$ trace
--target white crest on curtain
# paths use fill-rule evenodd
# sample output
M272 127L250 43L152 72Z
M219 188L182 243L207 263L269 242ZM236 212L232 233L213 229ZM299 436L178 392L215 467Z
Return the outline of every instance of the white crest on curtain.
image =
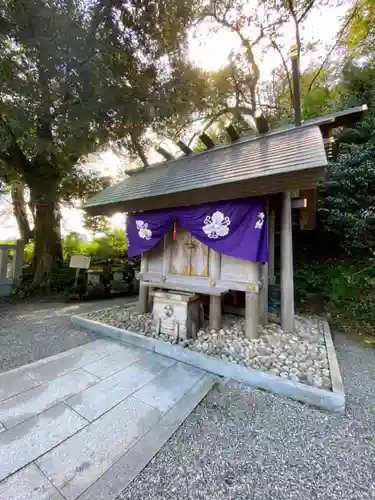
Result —
M138 232L139 237L143 239L149 240L152 236L152 231L148 228L148 224L141 220L136 220L136 225Z
M209 238L213 239L217 239L225 236L229 233L229 229L230 221L229 217L225 217L223 213L219 211L215 211L211 216L207 216L204 221L205 226L202 226L203 231Z
M255 225L255 229L260 229L262 228L264 223L265 215L263 212L259 212L261 213L258 213L258 219Z

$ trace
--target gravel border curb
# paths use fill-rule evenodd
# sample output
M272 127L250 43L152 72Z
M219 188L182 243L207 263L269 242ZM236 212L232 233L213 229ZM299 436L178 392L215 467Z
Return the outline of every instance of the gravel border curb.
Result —
M236 364L210 357L198 352L190 351L179 346L170 344L160 340L147 337L124 329L118 328L85 318L79 315L74 315L70 318L74 325L115 339L168 357L223 377L230 378L256 388L261 389L324 409L335 413L344 413L345 407L345 396L337 361L328 323L324 320L321 320L327 346L327 350L332 380L332 392L282 378L276 375L244 367Z
M331 376L331 380L332 392L339 394L341 394L344 400L343 404L345 409L345 392L341 375L338 362L334 345L329 325L326 319L318 319L318 327L323 333L325 340L328 360L329 368Z

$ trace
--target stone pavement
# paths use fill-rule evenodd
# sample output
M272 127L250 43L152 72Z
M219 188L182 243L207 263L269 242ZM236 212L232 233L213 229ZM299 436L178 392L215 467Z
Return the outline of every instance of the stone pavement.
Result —
M95 341L4 373L0 375L0 500L78 500L114 499L147 464L212 387L216 378L203 371L153 353L105 339Z

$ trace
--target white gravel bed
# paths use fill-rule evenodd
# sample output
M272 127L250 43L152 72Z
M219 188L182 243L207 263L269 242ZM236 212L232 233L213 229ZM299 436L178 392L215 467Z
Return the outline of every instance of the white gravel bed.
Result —
M245 337L244 330L244 317L227 314L223 315L222 328L218 330L210 330L207 323L204 328L198 332L197 339L178 342L183 347L247 367L269 372L284 378L314 386L320 388L331 389L331 381L324 337L318 330L315 322L307 318L297 316L296 321L296 330L294 334L285 333L278 324L272 323L260 327L260 333L259 338L250 340ZM164 334L156 334L156 327L151 314L140 314L136 312L136 304L129 307L114 307L88 313L85 317L100 322L172 343L177 343L176 339Z

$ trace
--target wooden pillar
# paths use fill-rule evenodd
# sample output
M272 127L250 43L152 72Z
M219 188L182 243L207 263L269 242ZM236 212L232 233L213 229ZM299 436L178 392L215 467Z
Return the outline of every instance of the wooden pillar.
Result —
M7 277L8 260L9 254L9 247L5 246L2 246L0 250L0 280L5 280Z
M263 264L260 264L261 270L261 287L259 301L260 302L259 306L260 312L259 316L260 324L264 325L268 323L268 264L267 262Z
M210 329L220 329L221 325L221 317L222 313L221 302L221 296L216 296L210 295L209 325ZM220 275L221 257L220 253L210 249L210 279L215 281L220 279Z
M154 289L153 287L147 287L148 289L148 294L147 292L148 297L147 298L147 312L151 312L153 311L153 307L154 297L152 291L153 293Z
M284 331L289 332L293 332L295 328L294 294L293 267L292 229L291 196L289 192L284 192L282 199L281 230L281 325Z
M140 284L139 290L138 311L143 314L147 312L148 310L148 299L149 291L148 286ZM141 265L140 270L141 274L147 272L148 268L148 255L147 253L143 253L141 257Z
M251 286L249 283L248 288L245 294L245 334L248 339L253 339L258 337L259 329L260 303L260 294L255 288L251 290ZM259 264L255 262L252 262L252 279L254 283L259 282Z
M272 209L269 214L268 235L268 249L269 253L268 272L268 278L269 284L274 285L275 283L275 213Z
M264 264L259 264L260 268L261 283L260 298L260 302L259 306L260 308L260 312L259 316L260 324L264 325L268 323L268 285L269 281L268 274L269 273L268 262L262 263ZM267 248L268 246L269 239L268 236L269 212L269 201L267 198L265 206L265 218L267 225Z

